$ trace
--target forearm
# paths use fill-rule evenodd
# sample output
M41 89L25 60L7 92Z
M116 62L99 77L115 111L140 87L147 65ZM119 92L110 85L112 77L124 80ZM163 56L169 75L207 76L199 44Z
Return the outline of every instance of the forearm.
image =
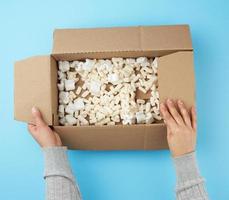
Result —
M45 173L44 175L46 187L46 200L80 200L81 196L70 167L69 160L68 162L66 151L67 151L66 147L52 147L48 148L43 148L44 155L45 159Z
M177 178L177 182L176 191L177 200L208 200L208 198L207 193L205 189L204 180L201 176L197 164L195 152L192 153L172 159L174 160Z

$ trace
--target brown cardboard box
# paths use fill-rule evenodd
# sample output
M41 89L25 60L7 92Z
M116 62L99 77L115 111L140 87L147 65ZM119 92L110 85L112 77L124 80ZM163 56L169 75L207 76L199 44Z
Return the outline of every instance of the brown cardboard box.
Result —
M55 129L59 134L64 144L73 149L107 150L136 149L163 149L168 148L166 137L166 129L164 123L160 122L155 124L102 126L83 126L79 127L75 126L67 127L58 125L57 109L58 105L57 76L57 60L72 60L90 58L134 57L146 56L147 57L159 56L158 63L159 67L158 72L160 101L164 101L168 97L175 99L183 99L189 106L195 103L194 95L193 51L189 28L187 25L178 25L174 26L149 26L89 29L69 29L55 30L52 55L32 57L15 63L15 97L14 101L15 107L15 119L26 122L31 122L31 109L34 105L38 107L43 114L45 121Z

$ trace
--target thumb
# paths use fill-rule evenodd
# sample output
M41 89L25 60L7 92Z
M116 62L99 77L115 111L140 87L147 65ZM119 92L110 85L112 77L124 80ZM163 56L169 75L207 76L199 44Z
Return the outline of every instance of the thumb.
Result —
M42 126L46 125L46 124L43 119L42 116L42 115L38 108L34 107L32 109L32 115L35 121L37 127L38 126Z

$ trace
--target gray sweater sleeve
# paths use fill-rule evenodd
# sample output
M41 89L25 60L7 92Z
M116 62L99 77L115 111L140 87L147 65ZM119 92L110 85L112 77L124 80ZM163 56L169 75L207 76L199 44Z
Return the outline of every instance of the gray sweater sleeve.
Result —
M80 192L78 186L75 181L67 156L67 152L66 154L67 148L65 147L52 147L48 148L43 148L44 155L45 161L45 170L44 175L46 187L46 200L81 200L81 197Z
M208 198L207 193L205 189L204 180L201 176L197 164L195 152L193 152L173 159L174 161L176 172L177 179L176 192L177 200L208 200Z
M45 172L44 176L46 184L46 200L81 200L80 192L77 184L76 183L70 167L66 152L68 148L64 147L53 147L49 148L43 148L44 155L45 159ZM200 175L197 164L195 153L191 153L180 157L174 158L174 162L176 171L177 179L177 185L176 190L177 200L208 200L207 193L205 189L204 182L203 178Z

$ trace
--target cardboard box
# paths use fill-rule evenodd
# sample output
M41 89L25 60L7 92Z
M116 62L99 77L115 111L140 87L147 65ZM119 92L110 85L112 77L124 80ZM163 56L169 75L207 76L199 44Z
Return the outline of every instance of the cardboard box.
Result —
M195 103L194 92L193 49L188 25L177 25L175 26L149 26L89 29L65 29L55 30L52 55L32 57L15 63L15 95L14 97L15 111L14 115L16 120L27 122L32 122L31 115L31 109L34 105L38 107L43 114L45 121L57 131L65 145L72 149L105 150L156 149L164 149L168 148L166 137L166 128L163 122L159 122L155 124L119 125L111 126L83 126L79 127L75 126L67 127L58 125L58 117L57 113L58 103L57 76L57 60L74 60L90 58L135 57L145 56L148 57L159 57L158 62L159 67L158 72L158 77L160 101L164 101L168 97L174 99L182 99L189 106Z

